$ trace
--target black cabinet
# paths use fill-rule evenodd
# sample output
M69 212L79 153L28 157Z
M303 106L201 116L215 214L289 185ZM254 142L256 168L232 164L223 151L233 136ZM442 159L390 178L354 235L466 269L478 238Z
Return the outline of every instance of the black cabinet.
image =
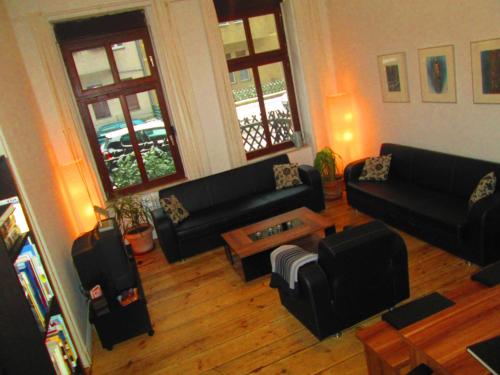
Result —
M102 345L106 349L111 350L115 344L144 333L154 334L147 308L147 304L137 266L129 248L124 245L122 235L115 222L111 219L105 230L98 227L76 239L73 245L72 252L73 260L83 288L92 296L91 290L98 289L100 290L89 305L89 320L95 327ZM121 303L117 298L123 294L128 294L133 297L128 300L129 304Z
M29 223L26 222L22 203L17 195L17 190L5 158L0 155L0 299L1 303L0 314L0 375L34 374L39 375L62 373L69 374L81 373L81 368L76 351L59 306L57 297L53 291L43 260L38 251L35 237L29 230Z
M135 261L131 260L135 271L139 298L138 300L126 306L122 306L118 303L111 304L109 313L98 316L90 304L90 320L95 327L102 345L106 349L111 350L114 344L121 342L141 334L148 333L151 337L154 333L147 308L147 302L143 292L141 281L136 266Z

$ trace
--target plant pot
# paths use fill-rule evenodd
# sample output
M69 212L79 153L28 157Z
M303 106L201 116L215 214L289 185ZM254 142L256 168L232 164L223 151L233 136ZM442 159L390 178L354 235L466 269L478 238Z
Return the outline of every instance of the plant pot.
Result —
M337 179L334 181L329 181L327 182L323 181L323 187L325 199L329 201L334 200L341 198L342 194L342 179Z
M130 244L132 248L133 253L138 255L143 254L150 251L154 248L153 236L152 235L153 227L149 224L145 224L140 226L129 229L125 235L125 237Z

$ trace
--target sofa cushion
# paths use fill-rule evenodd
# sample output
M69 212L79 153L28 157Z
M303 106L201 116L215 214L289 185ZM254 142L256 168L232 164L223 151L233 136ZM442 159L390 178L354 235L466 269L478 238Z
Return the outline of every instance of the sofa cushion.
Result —
M412 182L415 184L425 188L448 194L452 192L454 170L455 156L432 151L415 149L413 159L413 175Z
M244 168L237 168L232 170L213 175L206 179L207 188L209 192L213 206L217 206L226 202L245 198L250 196L255 193L255 181L263 176L256 176L249 172ZM271 186L270 190L274 188Z
M368 195L372 196L397 207L402 211L411 212L411 214L431 220L437 225L447 228L455 233L461 228L466 221L467 211L467 202L460 198L440 193L401 181L392 180L385 184L379 184L371 182L349 182L349 188Z
M160 190L159 194L160 198L172 195L176 196L190 213L203 210L223 203L233 201L266 191L271 191L275 190L274 176L272 167L274 164L289 163L288 155L284 154L278 156L241 167L230 170L187 182Z
M365 162L359 178L360 181L385 181L388 179L390 167L391 159L391 154L387 155L383 155L378 157L371 157L365 160Z
M272 208L271 215L275 215L277 211L282 212L306 205L310 200L314 190L308 185L300 185L276 191L271 194L261 194L256 196L263 201L266 206Z
M413 159L414 149L410 147L405 147L400 145L385 143L382 144L380 154L385 155L392 154L391 161L389 176L390 179L396 179L404 181L411 182L413 175Z
M458 196L468 199L476 187L479 180L487 174L493 171L496 176L500 176L500 165L490 162L480 160L464 158L465 157L457 157L455 169L453 188L453 193ZM500 190L497 183L496 191Z
M177 224L183 221L189 217L189 213L184 207L180 201L173 195L170 196L166 197L160 199L160 203L164 211L168 216L173 223Z
M477 201L492 195L495 191L496 185L496 180L497 182L496 176L494 172L490 172L483 177L481 179L474 190L469 199L468 205L470 209Z
M160 199L174 194L183 204L183 205L191 214L197 211L212 206L212 200L206 179L203 178L187 182L160 190L159 195Z
M288 164L279 164L273 165L273 169L276 187L276 190L280 190L284 188L291 187L302 184L299 175L298 168L298 164L294 163Z
M254 193L260 193L275 190L275 183L274 174L272 166L276 164L284 164L289 163L288 155L284 154L272 158L261 161L261 162L249 164L245 167L251 176L259 176L259 178L255 178L253 182L254 188Z
M181 238L190 238L194 236L200 236L212 233L222 233L231 229L251 223L284 211L306 205L312 191L311 187L304 185L298 186L270 193L262 193L239 201L229 202L212 207L208 209L197 212L191 214L190 218L183 222L177 226L177 235Z

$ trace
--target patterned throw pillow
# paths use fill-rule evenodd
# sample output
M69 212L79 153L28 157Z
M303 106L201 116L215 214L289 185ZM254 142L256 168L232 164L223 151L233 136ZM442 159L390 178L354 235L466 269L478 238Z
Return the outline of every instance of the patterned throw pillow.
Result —
M468 204L470 208L478 201L491 195L495 192L496 184L496 176L494 172L490 172L483 177L481 179L474 190L469 199L469 203Z
M160 203L164 211L169 217L174 224L177 224L189 217L189 213L183 206L175 196L176 195L173 195L160 199Z
M387 181L389 172L392 153L387 155L376 157L371 157L366 160L361 173L359 180L366 181Z
M281 164L273 165L273 168L276 185L276 191L287 187L290 187L302 184L299 176L298 165L296 162L291 164Z

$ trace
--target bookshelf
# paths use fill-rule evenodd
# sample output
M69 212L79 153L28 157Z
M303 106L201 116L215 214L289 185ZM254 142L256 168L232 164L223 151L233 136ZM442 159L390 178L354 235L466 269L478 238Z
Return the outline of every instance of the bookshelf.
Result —
M0 298L2 305L0 313L0 375L23 374L58 374L69 375L82 373L82 368L58 301L37 244L36 237L30 229L24 213L24 209L5 157L0 156Z

